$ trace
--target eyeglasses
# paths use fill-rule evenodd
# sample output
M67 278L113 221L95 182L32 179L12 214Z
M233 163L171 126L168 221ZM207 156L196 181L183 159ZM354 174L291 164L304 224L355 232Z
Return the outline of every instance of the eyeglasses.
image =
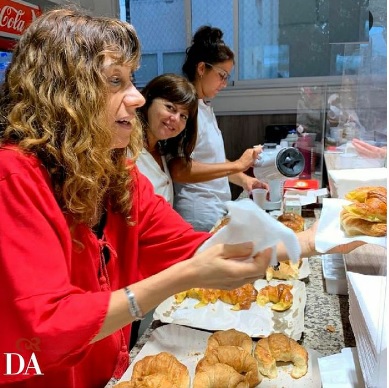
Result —
M209 63L205 63L206 66L210 67L215 71L216 71L220 78L220 81L223 82L228 82L228 79L229 81L231 75L225 70L217 66L213 65Z

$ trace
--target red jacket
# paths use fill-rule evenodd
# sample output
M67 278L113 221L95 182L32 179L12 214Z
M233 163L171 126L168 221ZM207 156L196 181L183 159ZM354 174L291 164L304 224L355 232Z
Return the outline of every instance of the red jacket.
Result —
M81 225L75 231L73 241L70 234L68 222L55 200L47 172L35 157L23 155L18 149L3 147L0 151L0 355L0 384L16 388L92 388L103 387L112 376L120 377L128 366L128 352L129 326L94 344L88 344L99 331L106 314L111 290L115 290L154 274L175 263L190 257L209 234L195 232L161 197L154 195L152 185L138 170L134 170L133 226L128 226L123 217L108 211L107 222L104 230L105 241L98 240L88 227ZM101 248L104 244L110 248L110 260L106 266L101 263Z

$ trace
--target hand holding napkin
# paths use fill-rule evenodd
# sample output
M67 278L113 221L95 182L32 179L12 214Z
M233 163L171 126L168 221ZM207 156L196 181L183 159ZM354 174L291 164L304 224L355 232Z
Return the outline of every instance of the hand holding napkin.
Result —
M250 199L245 199L237 201L229 201L225 203L228 209L228 217L230 217L230 221L227 225L220 229L200 247L199 252L219 243L234 244L246 242L250 241L254 243L253 255L269 247L273 248L272 257L270 265L276 265L277 261L275 248L278 242L282 241L286 247L289 257L293 262L297 262L300 257L301 249L295 233L281 223L276 220L258 206Z

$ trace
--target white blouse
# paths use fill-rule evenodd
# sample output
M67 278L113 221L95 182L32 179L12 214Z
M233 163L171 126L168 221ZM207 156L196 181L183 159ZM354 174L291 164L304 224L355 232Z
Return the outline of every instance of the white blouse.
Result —
M155 193L160 195L164 197L166 201L173 205L174 194L172 181L167 165L165 157L162 154L163 171L150 153L144 148L138 158L136 163L141 173L147 177L151 182L153 184Z

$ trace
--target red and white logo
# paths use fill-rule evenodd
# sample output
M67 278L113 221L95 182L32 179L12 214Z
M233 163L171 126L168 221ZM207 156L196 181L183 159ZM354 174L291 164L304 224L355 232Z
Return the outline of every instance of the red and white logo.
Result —
M37 5L31 4L21 0L0 0L0 36L13 39L18 39L31 22L35 20L42 13L40 9Z

